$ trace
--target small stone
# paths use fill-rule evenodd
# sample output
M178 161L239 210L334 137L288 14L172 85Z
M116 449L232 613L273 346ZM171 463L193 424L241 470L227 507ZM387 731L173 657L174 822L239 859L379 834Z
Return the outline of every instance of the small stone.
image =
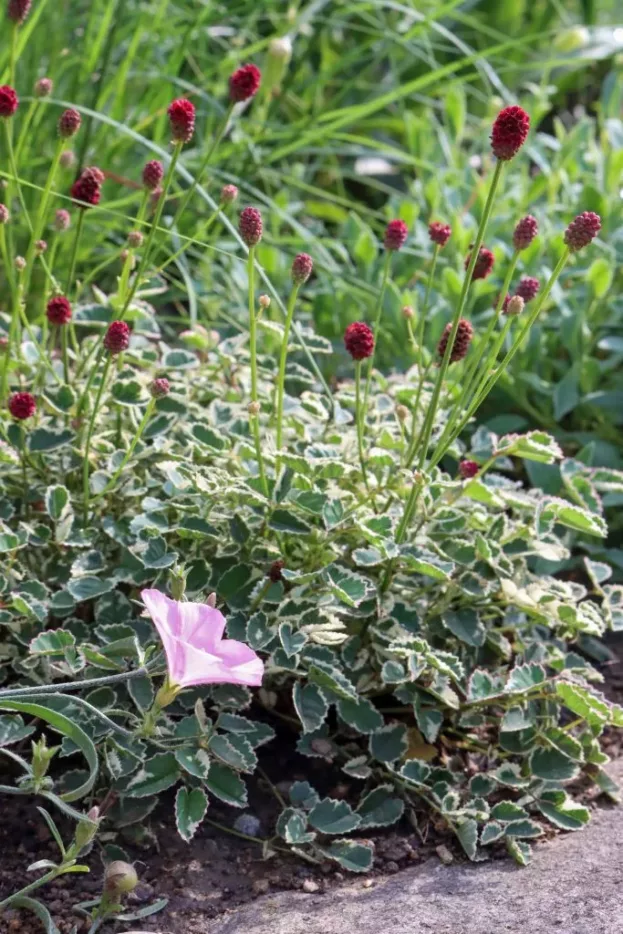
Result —
M375 882L371 879L365 879L363 882L363 888L368 889L372 888Z
M305 879L302 887L304 892L311 894L318 892L320 889L320 885L312 879Z
M257 879L253 881L252 887L254 894L259 895L265 894L269 891L270 885L268 879Z
M436 850L437 854L442 862L446 865L450 865L454 860L454 858L452 854L446 846L442 844L437 847Z
M385 863L385 870L389 873L397 873L400 867L397 862L391 860Z

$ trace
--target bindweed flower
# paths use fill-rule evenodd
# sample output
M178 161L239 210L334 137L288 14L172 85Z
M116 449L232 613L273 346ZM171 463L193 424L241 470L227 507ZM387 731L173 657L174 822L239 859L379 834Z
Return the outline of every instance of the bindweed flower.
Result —
M479 464L472 460L463 460L459 462L458 468L461 479L471 479L477 474L480 468Z
M26 19L30 11L32 3L32 0L9 0L7 7L7 15L9 19L16 23L21 25Z
M519 251L527 248L532 243L538 232L538 224L536 219L532 215L528 215L518 221L513 234L513 243L515 250Z
M101 198L101 185L104 179L104 175L98 167L86 167L72 186L71 191L71 196L76 202L80 202L78 206L83 209L97 205Z
M76 109L69 108L62 113L58 121L58 132L61 137L67 139L72 137L77 133L80 128L82 120L81 115Z
M152 192L158 189L164 176L164 168L161 162L157 160L151 160L146 163L142 172L142 179L144 187Z
M500 161L507 161L513 158L525 142L530 128L530 117L521 107L514 105L505 108L499 113L494 122L491 136L492 152Z
M515 316L519 315L523 312L525 303L523 298L515 293L509 301L504 311L505 315Z
M189 99L181 98L173 101L169 106L167 113L169 117L172 139L176 142L187 143L191 141L194 134L195 124L195 107Z
M408 234L408 227L406 223L399 219L389 221L386 228L384 238L384 246L386 250L395 251L400 250L406 241Z
M252 207L247 207L242 210L239 219L239 229L240 235L244 242L248 247L252 247L258 244L262 238L263 230L263 226L262 217L260 211Z
M450 353L449 362L451 363L460 361L466 356L473 336L473 328L470 322L465 319L460 319L455 337L453 346ZM452 323L448 322L444 329L438 345L437 352L440 360L443 360L448 342L452 331Z
M109 325L103 342L105 349L112 355L116 355L126 350L129 346L131 333L130 328L126 322L117 320Z
M564 241L571 252L576 252L583 248L592 242L599 232L601 228L601 219L599 215L593 212L585 212L575 217L566 230L564 236Z
M374 336L372 331L366 323L362 322L354 322L347 327L344 336L344 344L347 351L355 361L359 361L368 358L373 355L374 347Z
M5 224L9 222L10 218L10 214L9 210L5 205L0 203L0 224Z
M205 604L172 600L156 589L146 589L141 592L141 596L162 641L167 661L169 687L176 693L185 688L205 684L236 684L252 686L261 686L264 670L263 662L250 647L239 641L223 638L227 621L218 610Z
M227 184L222 187L221 191L220 200L223 205L231 204L236 201L239 195L239 189L234 184Z
M445 246L449 239L452 233L450 225L439 222L431 222L429 225L429 236L430 240L441 248Z
M258 92L261 81L261 73L259 68L252 64L242 66L238 69L230 76L229 83L229 95L232 102L239 103L247 100L253 97Z
M292 264L291 273L293 283L297 286L304 284L308 280L312 273L313 269L313 260L307 253L300 253L295 258Z
M8 402L8 409L13 418L19 421L27 420L35 414L37 406L36 401L33 395L27 392L16 392L11 395Z
M493 269L495 261L495 257L491 250L485 247L481 247L472 272L472 281L485 278L490 274ZM471 251L467 256L465 260L464 266L467 271L471 260Z
M44 98L50 96L53 90L53 81L47 77L43 77L36 82L34 88L34 93L37 98Z
M150 393L153 398L162 398L169 394L170 390L170 384L168 379L164 377L158 377L153 380L150 386Z
M72 317L72 307L70 302L64 295L58 295L51 298L48 302L46 308L46 317L50 323L57 326L68 324Z
M14 115L19 105L19 99L14 89L8 85L0 86L0 117L8 118Z
M526 276L521 278L516 290L516 295L521 297L527 303L535 298L540 288L540 282L538 278Z
M58 209L55 214L54 226L57 232L61 232L67 230L71 224L71 217L68 211L64 209Z

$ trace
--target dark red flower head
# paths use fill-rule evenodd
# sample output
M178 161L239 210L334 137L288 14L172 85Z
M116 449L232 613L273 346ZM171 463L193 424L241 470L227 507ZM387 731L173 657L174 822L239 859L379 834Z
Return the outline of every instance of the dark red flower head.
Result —
M71 138L77 133L81 125L82 120L81 115L77 110L70 108L64 111L61 115L58 122L58 129L59 135L63 138Z
M538 232L538 224L536 219L532 215L528 215L518 221L513 236L513 245L516 250L521 250L525 249L532 243Z
M466 356L473 336L473 328L470 322L465 319L460 319L453 346L450 353L449 362L451 363L459 361ZM452 330L452 324L450 321L446 326L438 344L437 352L440 359L443 360L448 343Z
M344 336L344 344L347 351L355 361L359 361L370 357L374 350L374 336L372 331L368 325L362 322L356 322L349 325L346 329Z
M263 226L262 217L260 211L252 207L247 207L241 211L239 219L239 232L245 244L249 247L255 246L261 240L263 232Z
M7 118L13 116L18 107L19 101L18 97L14 89L8 85L0 86L0 117L4 117Z
M168 379L164 377L160 377L153 380L150 387L150 392L153 398L161 398L169 394L170 388L170 384Z
M300 253L295 258L293 262L291 271L292 279L295 285L300 286L308 280L313 270L313 260L307 253Z
M451 226L438 221L429 223L429 237L432 242L442 248L448 241L451 235Z
M274 561L269 570L267 575L273 583L283 580L282 572L285 566L285 562L283 559L279 559Z
M146 189L153 191L159 187L164 175L164 169L162 163L157 160L151 160L146 163L143 169L142 176L143 183Z
M384 246L386 250L396 251L400 249L406 241L408 234L408 227L406 223L400 219L396 219L389 222L386 228L384 239Z
M32 417L36 411L36 401L33 395L27 392L16 392L10 396L8 403L9 413L16 419L21 421Z
M514 105L505 108L499 113L494 122L491 136L492 152L499 160L507 161L513 158L525 142L530 126L530 117L520 106Z
M53 297L48 301L46 309L46 314L48 321L52 324L59 326L67 324L71 320L72 314L72 308L70 303L66 296L58 295Z
M252 64L248 64L241 67L232 74L229 80L230 101L238 103L251 98L256 94L259 89L261 81L261 73L258 67Z
M459 462L458 468L461 478L466 479L473 478L478 472L480 468L478 463L472 460L463 460Z
M169 117L172 137L173 141L186 143L190 142L193 136L195 127L195 107L189 99L182 98L174 100L170 105L167 112Z
M472 281L486 278L491 272L493 268L495 260L494 253L485 247L481 247L473 269L472 277ZM464 266L467 271L471 260L471 252L467 255Z
M566 230L564 236L564 241L571 251L575 252L583 248L592 242L599 232L601 228L601 219L599 215L593 212L584 212L576 217L569 225Z
M32 0L9 0L7 7L7 14L8 18L21 25L26 19L30 11Z
M515 294L523 298L524 302L526 303L534 299L538 292L540 287L539 279L527 276L526 277L522 277L517 287Z
M115 320L108 327L104 340L104 346L112 356L118 354L127 349L129 345L131 332L127 322Z
M502 301L501 310L505 314L510 300L510 294L507 294ZM497 308L500 297L499 293L494 299L492 307L495 309Z
M97 205L101 198L101 185L104 179L104 175L98 167L86 167L72 186L71 191L72 198L77 202L82 202L79 206L84 208Z

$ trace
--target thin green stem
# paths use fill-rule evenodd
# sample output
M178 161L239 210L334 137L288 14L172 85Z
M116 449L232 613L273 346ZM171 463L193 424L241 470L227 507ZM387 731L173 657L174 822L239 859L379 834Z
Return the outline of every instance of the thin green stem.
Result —
M64 378L66 384L69 384L69 372L68 351L67 328L67 324L60 327L61 346Z
M139 441L153 413L156 402L155 398L151 398L147 406L146 410L127 451L121 463L102 491L95 496L93 501L95 501L110 491L114 486L123 470L132 457Z
M78 250L82 234L85 216L85 209L79 207L78 214L78 220L76 226L73 242L66 287L66 295L70 295L75 275Z
M249 248L247 267L248 271L249 331L251 382L251 401L257 411L251 413L251 420L259 472L264 493L268 498L268 485L264 467L261 445L259 422L258 380L257 371L257 322L255 306L255 247Z
M382 315L384 296L391 269L392 251L387 249L383 266L381 284L377 298L374 315L373 324L373 328L374 344L372 353L369 358L365 387L363 404L364 418L368 407L368 401L371 379L374 364L375 354L378 344L380 336L380 323Z
M36 244L42 237L49 200L51 190L54 183L65 141L61 138L57 143L46 181L45 187L39 205L26 257L26 265L24 290L27 297L36 255Z
M291 291L288 302L279 362L277 385L277 413L276 436L277 458L281 450L283 437L283 417L284 395L285 391L284 387L288 350L288 343L299 287L298 285L294 284ZM277 459L277 473L278 473L279 462Z
M357 433L358 451L362 474L367 491L369 488L365 464L364 448L363 429L365 411L362 411L361 390L361 378L362 360L355 360L355 417Z
M149 673L153 663L149 665L127 672L80 681L60 682L48 685L39 685L22 688L0 690L0 702L4 699L60 693L65 693L85 689L89 689L122 682L145 676Z
M90 447L95 425L95 423L112 359L110 355L106 361L102 372L100 384L89 422L85 444L84 458L83 463L83 509L84 521L86 526L88 520L90 491L89 488L89 480L90 466L89 461Z

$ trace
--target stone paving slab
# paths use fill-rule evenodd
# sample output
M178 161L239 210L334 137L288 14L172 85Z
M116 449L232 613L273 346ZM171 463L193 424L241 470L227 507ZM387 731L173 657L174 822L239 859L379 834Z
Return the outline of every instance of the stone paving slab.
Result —
M364 888L363 881L319 896L288 892L265 897L207 925L207 934L623 934L623 807L598 810L587 828L537 846L530 866L521 869L508 861L474 864L456 863L446 867L435 859ZM611 769L614 778L623 781L623 763L620 759Z

